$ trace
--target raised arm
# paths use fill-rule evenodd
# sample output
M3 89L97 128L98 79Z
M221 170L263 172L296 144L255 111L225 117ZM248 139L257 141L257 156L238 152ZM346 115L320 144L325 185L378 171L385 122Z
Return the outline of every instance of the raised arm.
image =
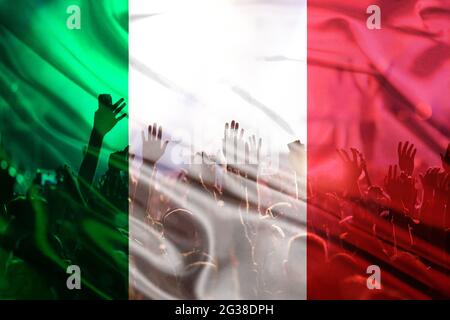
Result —
M94 125L91 133L87 150L84 158L81 164L79 172L78 180L81 186L89 187L92 183L98 163L99 155L105 135L112 130L117 123L127 115L125 114L119 115L126 105L123 98L119 99L116 103L112 104L112 99L110 94L101 94L98 99L99 105L94 117Z

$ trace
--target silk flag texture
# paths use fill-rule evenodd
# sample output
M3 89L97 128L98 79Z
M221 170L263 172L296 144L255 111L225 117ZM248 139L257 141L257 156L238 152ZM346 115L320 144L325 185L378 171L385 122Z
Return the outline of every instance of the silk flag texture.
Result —
M1 12L1 177L2 189L0 298L98 299L444 299L450 296L449 260L450 162L447 91L450 87L450 7L447 1L227 0L81 1L21 1L13 7L0 0Z

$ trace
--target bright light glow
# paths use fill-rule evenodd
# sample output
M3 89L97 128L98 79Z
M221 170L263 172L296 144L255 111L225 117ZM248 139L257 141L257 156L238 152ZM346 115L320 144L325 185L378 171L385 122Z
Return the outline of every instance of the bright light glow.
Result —
M184 144L193 144L195 151L204 151L215 154L220 150L224 123L235 118L249 134L257 134L263 138L264 144L272 152L287 152L286 144L298 138L306 142L306 6L304 0L285 3L278 1L185 0L159 1L131 0L130 5L130 34L129 38L130 52L130 133L132 142L140 136L139 131L146 125L156 122L162 125L171 138L181 139ZM246 101L243 96L268 108L266 112ZM278 124L274 117L279 117L292 132ZM244 95L235 92L245 91Z

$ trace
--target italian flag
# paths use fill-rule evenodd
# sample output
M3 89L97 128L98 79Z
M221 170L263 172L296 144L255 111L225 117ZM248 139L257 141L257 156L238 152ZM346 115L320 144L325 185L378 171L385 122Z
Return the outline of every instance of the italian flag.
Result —
M26 209L5 204L5 217L0 220L1 243L0 298L99 299L440 299L450 297L449 253L450 203L449 194L450 149L446 151L450 136L449 124L450 53L449 2L441 0L355 0L179 0L41 1L21 0L13 8L0 0L0 62L1 167L15 182L14 194L33 197L31 212L36 213L29 242L36 245L26 250L11 229L8 213ZM35 194L29 192L35 172L48 173L65 163L64 180ZM81 276L79 289L73 282L77 269Z

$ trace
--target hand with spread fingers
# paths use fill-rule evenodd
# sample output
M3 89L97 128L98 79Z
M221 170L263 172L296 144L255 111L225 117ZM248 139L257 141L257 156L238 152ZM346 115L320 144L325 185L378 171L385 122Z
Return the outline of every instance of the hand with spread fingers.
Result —
M350 148L352 156L349 155L348 152L342 149L341 150L337 150L342 162L343 166L343 174L344 192L349 196L360 196L360 191L358 181L362 174L364 167L364 161L361 152L354 148Z
M244 129L239 130L239 123L233 120L231 124L227 123L225 124L224 137L222 141L222 150L226 160L227 168L233 168L237 169L238 165L245 163L245 143L243 138L244 134Z
M342 161L344 174L345 179L351 182L357 182L361 175L363 170L363 164L361 154L357 149L351 148L352 157L350 158L349 154L343 149L337 151Z
M408 175L412 175L412 174L414 170L414 162L417 149L416 149L412 143L410 144L407 140L405 143L399 142L397 151L398 155L398 160L399 168Z
M116 124L121 120L126 117L126 113L119 115L121 111L125 108L126 104L123 98L120 99L115 103L113 105L111 95L107 94L101 94L98 99L99 105L94 117L94 129L100 136L104 136L113 129Z
M148 128L148 134L146 139L144 130L141 132L142 140L142 154L144 163L148 164L153 165L162 157L168 145L169 141L162 141L162 127L154 123L152 127L151 124Z
M78 178L78 182L83 188L83 192L88 192L87 188L92 184L96 169L98 164L100 153L105 135L112 130L117 123L127 115L125 114L119 115L126 105L123 98L119 99L116 103L112 104L112 98L110 94L100 94L98 98L98 108L94 116L94 122L88 146L80 167Z

